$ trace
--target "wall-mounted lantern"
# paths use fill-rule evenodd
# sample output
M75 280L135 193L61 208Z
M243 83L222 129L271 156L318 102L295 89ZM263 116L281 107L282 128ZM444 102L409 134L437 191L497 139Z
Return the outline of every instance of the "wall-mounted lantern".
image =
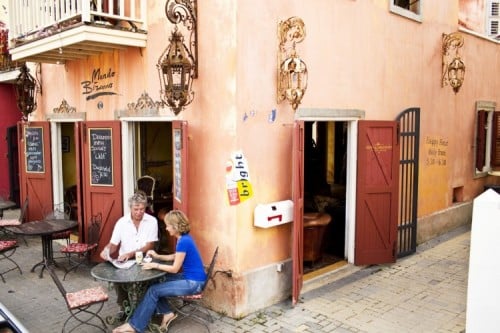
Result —
M196 0L179 1L177 0L168 0L165 6L166 15L170 22L176 24L169 39L169 44L160 57L157 66L161 85L160 94L162 101L177 115L182 109L193 101L194 95L192 88L193 79L197 77L197 47ZM189 48L184 42L184 37L179 28L178 23L182 22L189 34Z
M457 32L449 34L443 34L442 39L443 44L442 65L442 86L450 85L456 94L458 92L463 83L465 74L465 66L459 54L459 49L463 46L464 42L463 36L460 33Z
M20 73L16 79L15 87L16 93L17 105L19 109L22 113L25 119L27 119L28 115L34 111L35 111L37 106L36 101L36 95L37 87L36 82L33 76L29 74L29 70L24 63L20 68Z
M308 76L306 63L298 56L296 49L296 43L302 42L305 37L305 26L303 20L297 17L292 17L284 21L278 22L278 34L279 44L278 55L277 100L278 103L286 99L291 104L294 111L297 109L307 88L307 80Z

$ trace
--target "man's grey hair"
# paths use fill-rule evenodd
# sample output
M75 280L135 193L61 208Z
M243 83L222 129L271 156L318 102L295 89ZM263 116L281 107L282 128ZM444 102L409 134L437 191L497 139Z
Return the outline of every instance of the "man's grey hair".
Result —
M141 204L145 206L143 207L146 207L148 203L147 197L144 192L140 191L136 191L129 199L128 202L130 207L132 207L134 205Z

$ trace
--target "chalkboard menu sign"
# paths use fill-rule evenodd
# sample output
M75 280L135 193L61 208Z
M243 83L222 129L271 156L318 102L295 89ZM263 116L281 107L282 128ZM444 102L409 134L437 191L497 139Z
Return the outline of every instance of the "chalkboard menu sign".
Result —
M90 167L91 185L113 186L113 171L112 162L113 158L112 153L112 128L89 128L89 145Z
M43 127L25 127L25 148L26 168L26 172L37 172L44 173L44 160L43 137Z

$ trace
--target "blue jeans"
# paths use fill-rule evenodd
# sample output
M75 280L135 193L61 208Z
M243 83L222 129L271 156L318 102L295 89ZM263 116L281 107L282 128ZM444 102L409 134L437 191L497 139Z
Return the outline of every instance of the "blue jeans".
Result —
M129 323L136 331L141 333L144 332L152 316L156 310L156 314L167 314L171 312L166 297L188 295L196 293L201 291L204 281L185 280L181 274L167 274L167 280L163 282L152 285L149 287L142 300L134 312L129 322Z

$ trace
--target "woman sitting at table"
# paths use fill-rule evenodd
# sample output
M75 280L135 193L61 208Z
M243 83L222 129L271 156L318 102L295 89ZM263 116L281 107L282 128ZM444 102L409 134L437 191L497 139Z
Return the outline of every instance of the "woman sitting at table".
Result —
M147 263L143 262L143 269L157 269L173 274L168 274L166 281L152 285L148 289L144 297L134 312L129 322L122 325L114 329L112 333L123 333L144 332L151 318L154 313L163 314L161 329L166 331L169 325L178 315L170 310L166 297L187 295L200 292L203 284L206 279L206 275L201 257L193 239L189 234L190 228L189 222L185 214L177 210L168 212L164 219L166 225L166 229L170 235L177 238L176 250L175 254L165 255L160 255L153 250L149 250L146 255L158 260L165 261L174 261L171 265L154 262Z

